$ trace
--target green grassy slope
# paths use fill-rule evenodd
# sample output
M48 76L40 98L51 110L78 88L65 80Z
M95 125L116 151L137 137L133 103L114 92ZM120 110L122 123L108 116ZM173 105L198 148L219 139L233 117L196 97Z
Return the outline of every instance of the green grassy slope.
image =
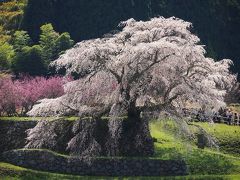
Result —
M240 127L238 126L230 126L223 124L211 124L211 125L207 123L196 123L205 129L210 135L214 136L218 143L220 147L220 151L221 151L228 154L232 154L238 156L240 156Z
M198 149L194 143L186 139L181 138L181 135L172 130L176 128L171 121L169 122L157 122L151 123L151 130L152 136L156 138L157 142L155 143L156 153L156 158L167 159L184 159L188 165L189 171L192 174L240 174L240 158L235 156L222 153L224 152L208 149ZM222 125L215 124L215 128L219 131L222 129ZM228 135L231 137L231 130ZM233 136L235 136L235 131L234 130ZM240 134L240 131L237 132ZM233 127L229 126L229 128Z

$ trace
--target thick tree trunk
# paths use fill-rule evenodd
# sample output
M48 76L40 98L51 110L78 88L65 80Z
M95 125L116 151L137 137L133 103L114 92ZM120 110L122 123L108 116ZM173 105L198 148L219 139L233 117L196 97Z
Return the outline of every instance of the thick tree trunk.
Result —
M107 155L110 156L116 156L121 155L121 140L123 136L124 136L123 131L124 116L126 116L127 112L127 111L120 103L113 105L113 106L110 113L110 119L108 123L108 131L109 129L108 136L108 140L106 144L107 151Z
M107 147L107 152L109 156L150 156L154 154L154 146L152 138L149 129L148 120L140 117L140 113L135 106L131 107L131 108L126 110L121 104L116 104L112 109L110 115L111 117L108 124L109 130L109 135L106 147Z
M127 156L150 156L154 154L154 145L153 140L150 134L149 128L148 121L147 119L143 119L138 116L139 117L129 117L127 121L124 121L124 135L121 143L122 145L122 155Z

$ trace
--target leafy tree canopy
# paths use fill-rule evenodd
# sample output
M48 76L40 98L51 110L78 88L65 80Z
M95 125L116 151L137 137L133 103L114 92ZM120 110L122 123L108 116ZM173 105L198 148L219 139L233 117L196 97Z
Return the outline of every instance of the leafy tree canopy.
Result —
M61 53L70 48L73 46L74 42L71 38L69 34L69 33L66 32L61 34L57 33L53 28L52 24L46 24L41 26L41 32L40 37L39 44L43 49L44 53L43 54L43 59L48 63L58 58Z
M15 32L11 41L14 50L16 54L12 67L13 71L17 74L22 73L33 75L46 75L48 68L49 63L54 60L58 58L60 54L65 52L65 51L73 46L74 42L70 36L67 32L60 34L56 32L51 24L46 24L41 27L41 33L39 43L39 45L30 46L32 42L31 39L26 31L17 31Z
M10 68L11 66L11 61L14 56L15 53L14 52L13 48L9 43L5 42L0 42L0 70L6 70Z
M38 45L35 45L31 47L27 46L22 49L22 52L18 53L18 55L14 58L13 63L13 69L15 73L23 73L31 75L31 76L42 75L46 74L47 68L47 66L42 57L42 47Z
M29 46L31 42L31 39L26 31L16 31L14 34L12 42L15 52L20 52L25 46Z

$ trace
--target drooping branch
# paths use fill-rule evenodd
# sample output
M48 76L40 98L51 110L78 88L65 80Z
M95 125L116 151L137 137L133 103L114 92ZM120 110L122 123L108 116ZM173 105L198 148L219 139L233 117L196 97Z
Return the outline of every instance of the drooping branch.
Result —
M55 100L44 101L41 106L48 105L54 106L59 103L59 107L54 110L63 109L59 112L66 112L65 108L84 113L86 112L100 114L109 113L109 108L116 104L121 104L124 108L156 110L165 107L172 107L178 104L183 105L182 101L196 101L215 106L219 106L224 104L224 97L226 89L230 87L235 75L229 74L229 65L231 61L225 60L216 63L213 59L205 57L205 51L203 46L199 45L200 39L190 32L191 24L180 19L172 17L167 19L160 17L144 22L140 22L130 19L120 24L123 29L117 33L108 37L88 40L78 43L75 47L68 51L53 63L57 68L56 69L66 68L66 74L68 75L74 72L81 74L80 78L66 85L64 98L62 104L56 101L52 104L48 102ZM41 110L46 113L46 108L32 108L39 114Z

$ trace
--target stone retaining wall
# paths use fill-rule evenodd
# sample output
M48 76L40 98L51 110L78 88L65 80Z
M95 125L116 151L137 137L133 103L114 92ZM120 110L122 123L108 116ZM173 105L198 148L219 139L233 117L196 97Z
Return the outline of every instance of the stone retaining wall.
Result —
M27 135L26 130L34 127L37 123L37 121L20 121L0 120L0 154L5 151L6 151L14 149L19 149L24 147L26 143L26 139Z
M118 159L100 158L92 160L90 163L86 161L80 159L67 156L61 156L49 151L43 150L12 150L14 151L3 152L3 161L16 165L32 169L46 171L62 173L66 174L83 175L109 176L169 176L167 175L175 176L186 175L188 170L184 161L165 160L147 159Z

